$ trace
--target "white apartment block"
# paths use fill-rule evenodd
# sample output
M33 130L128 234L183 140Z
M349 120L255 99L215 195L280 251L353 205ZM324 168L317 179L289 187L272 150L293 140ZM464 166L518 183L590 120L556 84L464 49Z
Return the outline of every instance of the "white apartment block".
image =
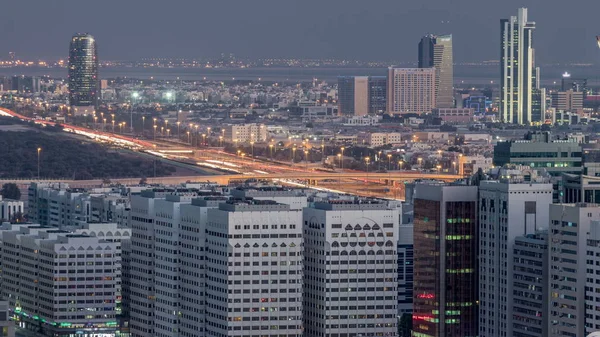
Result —
M534 233L542 229L547 229L548 223L549 206L552 202L552 184L547 180L534 177L527 181L521 176L505 178L509 175L504 175L500 181L482 181L479 187L479 306L479 335L484 336L512 337L513 302L512 297L513 291L514 253L512 246L516 237Z
M598 204L551 204L550 209L549 252L549 261L550 269L549 274L550 292L549 301L548 336L554 337L563 336L585 336L586 297L587 255L587 237L593 221L600 221L600 208Z
M317 202L303 211L305 244L304 287L304 337L320 337L397 336L398 294L398 272L397 255L399 223L399 209L390 209L386 204L373 201L332 200L328 202Z
M388 68L387 99L387 113L391 114L422 113L430 113L436 105L436 68Z
M70 232L51 227L28 224L14 224L4 223L0 230L0 241L2 248L2 282L1 287L2 297L8 300L14 315L19 316L21 326L34 331L43 331L42 336L69 336L76 333L81 336L111 336L117 328L117 307L120 275L121 245L119 240L109 240L103 237Z
M514 261L513 265L512 294L511 300L512 304L512 336L527 337L542 337L547 336L548 308L548 238L546 230L537 233L517 237L514 242L513 251Z
M10 199L4 199L0 195L0 221L5 220L9 221L19 214L24 214L24 205L23 201Z
M15 337L15 332L14 323L9 320L9 307L8 302L4 301L0 301L0 336L5 337Z
M51 226L60 228L71 225L73 221L79 220L86 222L90 220L90 208L89 195L82 189L70 189L67 184L61 183L32 183L28 190L28 220L32 222L45 226Z
M303 263L302 212L291 210L289 205L280 204L271 200L233 199L219 205L218 209L208 209L208 223L206 229L206 336L224 337L229 336L280 336L299 337L303 335L302 322L302 273Z
M586 296L585 300L586 308L586 316L585 320L586 330L586 334L589 334L600 331L600 222L594 221L590 224L590 230L587 242L586 262L587 266L586 271L587 275L586 280Z
M258 142L266 142L268 139L267 127L263 124L250 123L252 124L232 124L223 126L224 131L224 139L231 142L235 144L241 143Z
M290 210L299 211L308 206L307 196L299 189L291 189L278 186L265 186L261 187L242 187L231 190L230 193L232 197L240 199L272 200L278 203L290 205Z

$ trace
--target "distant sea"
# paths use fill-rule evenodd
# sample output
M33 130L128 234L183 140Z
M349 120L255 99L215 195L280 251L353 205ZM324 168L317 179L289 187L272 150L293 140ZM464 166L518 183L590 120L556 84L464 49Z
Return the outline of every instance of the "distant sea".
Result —
M387 68L351 67L296 67L292 68L278 67L236 68L216 68L212 69L198 68L157 68L125 67L100 68L100 78L110 79L122 77L141 79L174 80L209 80L220 81L243 80L288 83L309 82L315 78L329 82L335 82L338 76L386 76ZM548 66L541 69L542 85L551 87L555 81L559 85L562 74L567 71L575 78L587 78L590 86L600 86L600 66ZM469 66L459 65L454 67L454 76L457 86L470 84L479 85L497 83L499 79L499 68L495 65ZM0 76L20 75L35 76L49 76L53 78L66 78L67 69L63 68L0 68Z

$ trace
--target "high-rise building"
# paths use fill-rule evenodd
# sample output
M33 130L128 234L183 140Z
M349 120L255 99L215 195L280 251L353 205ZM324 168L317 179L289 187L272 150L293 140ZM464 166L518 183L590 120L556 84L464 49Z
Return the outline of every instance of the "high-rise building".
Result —
M586 262L587 266L586 287L586 323L586 334L590 334L594 332L600 331L600 263L597 262L600 258L600 222L594 220L590 225L590 230L587 242L587 257Z
M509 313L512 319L511 336L543 337L547 336L548 320L548 239L547 230L515 238L512 254L514 258L512 282L512 295L508 294L511 298L513 311Z
M539 69L535 69L534 52L532 44L532 33L535 28L535 23L528 21L528 9L520 8L517 16L513 16L508 19L501 19L500 68L501 72L500 119L505 122L517 124L529 124L541 121L534 119L532 115L533 105L533 92L539 88Z
M219 204L218 209L208 209L206 235L206 336L220 337L229 336L302 336L302 308L303 239L302 210L291 210L289 205L280 204L272 200L240 199L231 199L224 203Z
M432 109L436 106L436 87L436 68L395 68L391 67L388 69L387 86L387 113L391 114L424 113L430 113Z
M429 34L423 37L419 43L419 51L418 68L436 68L436 107L441 108L454 108L453 71L453 58L452 35L442 35L438 36Z
M83 111L88 110L88 113L92 113L98 105L99 85L98 69L99 65L96 42L93 36L89 34L75 34L71 40L69 54L69 67L68 71L69 91L69 101L76 111Z
M575 92L582 92L585 96L589 90L587 79L583 78L573 78L567 71L562 75L561 84L561 91L573 90Z
M345 115L363 116L369 114L380 114L385 112L386 106L386 93L387 79L383 76L343 76L338 78L338 113Z
M304 278L304 336L309 337L332 336L395 336L397 332L397 248L399 221L399 211L382 202L363 200L331 200L320 202L316 202L303 210L305 251Z
M512 245L516 237L535 233L542 229L547 229L548 223L549 206L552 202L553 189L549 177L542 177L534 175L536 171L531 175L525 175L517 170L500 169L500 180L492 181L481 181L479 188L479 207L478 211L479 221L479 336L515 336L512 323L514 310L513 289L513 277L515 260Z
M549 299L548 336L554 337L563 336L585 336L586 306L586 298L587 260L591 258L587 255L588 247L588 234L591 230L591 222L600 221L600 207L596 204L581 204L550 204L550 224L548 241L549 245L549 290L550 294Z
M414 281L413 326L414 336L425 337L435 337L440 336L451 337L478 336L478 279L477 194L478 186L456 185L447 185L436 183L420 183L416 185L414 204Z

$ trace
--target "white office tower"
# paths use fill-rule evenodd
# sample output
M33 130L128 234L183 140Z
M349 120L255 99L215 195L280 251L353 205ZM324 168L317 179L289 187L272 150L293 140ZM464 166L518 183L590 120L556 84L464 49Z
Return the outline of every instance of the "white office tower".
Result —
M0 230L2 249L2 283L0 287L3 298L7 299L14 315L19 316L20 324L30 330L40 332L42 336L70 336L76 334L82 336L112 336L117 328L117 298L121 255L119 241L110 241L103 237L85 235L37 225L13 225L5 223Z
M197 197L198 193L185 190L181 191L147 190L139 196L133 196L131 202L131 226L132 234L131 247L128 253L130 261L127 267L127 283L124 287L124 304L129 310L131 335L135 337L150 336L162 337L183 336L190 337L204 335L204 260L205 228L207 221L206 210L225 200L221 197Z
M305 239L304 294L304 336L309 337L334 336L395 336L397 332L397 299L398 275L397 254L399 219L399 208L390 209L385 203L369 200L332 200L327 202L317 202L303 211Z
M208 209L208 221L206 232L206 336L283 336L298 337L302 336L302 269L303 264L302 211L290 211L290 206L270 200L233 199L219 205L218 209Z
M548 308L548 238L546 230L537 233L517 237L514 242L513 251L514 261L513 265L512 296L512 336L542 337L547 336Z
M600 247L600 222L594 221L590 224L590 230L587 243L587 247L586 262L587 266L586 287L586 334L589 334L600 331Z
M4 301L0 301L0 336L5 337L15 337L15 333L14 322L9 320L9 306L8 302Z
M548 336L585 336L585 310L587 254L587 237L593 221L600 221L600 208L598 204L554 204L550 206L549 255L550 272L549 270L550 294L548 332Z
M413 293L413 278L414 250L413 246L414 240L414 227L412 223L410 224L403 224L399 226L398 247L397 253L398 257L398 317L400 317L404 314L408 313L412 313Z
M518 313L514 313L512 306L514 302L512 298L513 290L513 266L514 260L512 247L516 237L534 233L542 229L547 229L548 223L549 206L552 202L552 184L547 177L536 176L534 170L533 175L519 175L520 171L501 169L501 179L497 181L481 181L479 189L479 330L480 336L505 336L512 337L512 322L513 316L520 317Z

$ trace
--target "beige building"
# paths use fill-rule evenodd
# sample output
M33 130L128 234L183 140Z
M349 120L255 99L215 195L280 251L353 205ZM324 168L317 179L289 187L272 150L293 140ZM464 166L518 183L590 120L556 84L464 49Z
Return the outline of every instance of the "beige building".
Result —
M253 123L251 124L238 124L228 125L224 126L224 136L225 140L235 143L256 142L266 142L268 135L266 126L263 124L259 124Z
M577 92L572 90L562 91L556 92L552 94L552 107L558 110L568 111L573 112L577 112L583 110L583 92Z
M389 144L394 145L402 143L402 137L401 133L362 133L358 135L358 143L361 144L369 145L372 147L376 147L383 146Z
M388 69L387 102L387 112L391 114L422 113L430 113L432 109L436 106L436 68L395 68L391 67Z

